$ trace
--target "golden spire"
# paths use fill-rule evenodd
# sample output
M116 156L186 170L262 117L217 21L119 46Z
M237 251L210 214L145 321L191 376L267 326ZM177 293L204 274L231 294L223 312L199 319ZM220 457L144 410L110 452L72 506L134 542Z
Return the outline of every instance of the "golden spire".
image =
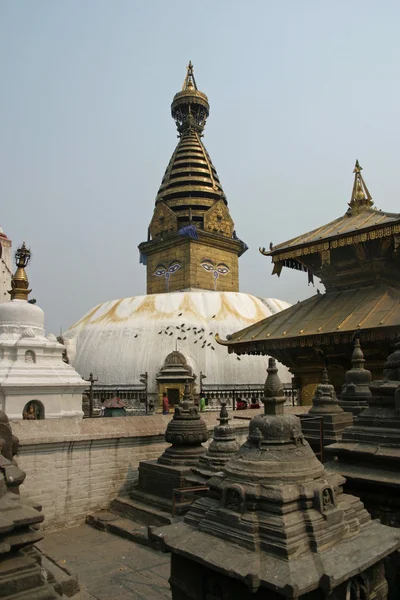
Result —
M20 246L15 253L15 258L17 269L12 279L11 286L12 288L9 292L11 296L11 300L17 299L18 300L28 300L28 296L31 291L29 288L29 283L25 268L31 260L31 251L26 247L25 242Z
M189 61L189 63L187 67L187 73L182 87L182 91L184 91L188 89L193 89L198 90L194 76L194 72L193 65L191 61Z
M361 174L362 167L356 159L355 167L353 171L355 177L352 192L351 199L349 203L349 207L348 214L356 214L364 210L373 206L372 198L366 185Z

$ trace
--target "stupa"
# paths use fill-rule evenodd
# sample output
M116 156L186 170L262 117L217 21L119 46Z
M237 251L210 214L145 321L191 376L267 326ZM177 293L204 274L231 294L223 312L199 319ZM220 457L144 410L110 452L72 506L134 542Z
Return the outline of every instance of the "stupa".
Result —
M330 384L326 367L324 367L322 374L322 381L317 387L312 402L312 407L306 415L301 416L302 428L303 434L315 452L320 444L320 422L313 417L322 417L323 429L324 446L339 441L345 428L353 424L353 415L349 412L345 412L340 406L333 386Z
M10 293L11 301L0 304L0 409L4 410L10 419L33 419L72 417L82 418L82 395L87 385L73 368L62 360L64 348L52 334L46 337L44 326L44 314L37 304L30 303L28 299L30 291L28 278L25 269L31 259L31 254L25 243L17 249L15 257L17 269L13 277Z
M147 268L147 295L109 301L94 307L64 334L69 360L84 378L92 371L98 379L96 386L137 385L143 373L148 372L148 398L161 408L163 391L167 393L171 405L178 403L183 392L187 375L170 372L170 358L173 352L180 352L179 362L193 379L193 391L200 392L200 373L206 376L206 384L262 384L265 379L266 358L226 356L225 351L214 340L216 333L225 336L240 328L249 326L288 307L289 303L269 298L265 299L239 292L239 278L238 259L248 248L237 236L226 197L216 170L202 141L204 129L210 108L207 96L199 91L190 62L182 89L173 98L171 113L177 125L179 140L163 177L148 231L148 239L139 245L141 261ZM287 369L279 366L282 381L289 383L291 378Z
M294 415L285 414L283 389L276 372L274 359L270 359L269 368L270 377L266 386L268 396L264 398L265 414L253 418L250 423L248 440L224 469L209 480L210 491L207 496L196 501L182 522L157 529L157 538L164 548L172 553L170 582L173 600L224 600L276 600L284 598L302 600L361 600L386 600L387 592L383 562L385 557L394 553L400 545L400 532L372 520L359 499L343 492L344 477L325 470L302 435L300 420Z
M216 473L223 470L223 468L239 449L239 445L236 439L234 430L229 424L229 415L226 406L226 401L221 401L221 411L218 419L219 423L214 429L213 438L207 451L199 460L197 466L193 467L194 473L198 474L207 479Z
M371 372L364 368L365 361L363 352L361 348L359 336L356 336L352 358L352 368L346 374L346 383L344 384L340 395L339 404L344 411L350 411L355 417L367 407L372 395L370 390L371 376Z
M387 359L384 366L384 379L373 381L370 385L372 395L368 402L369 406L356 417L354 425L343 431L342 440L326 448L327 457L333 459L328 464L329 468L344 475L347 480L346 489L360 497L372 515L388 525L400 527L400 343L396 343L394 350Z
M185 487L187 478L191 476L191 467L195 466L207 450L202 444L208 439L208 434L206 424L201 418L190 391L190 386L187 382L183 399L175 409L173 417L169 422L165 434L165 439L170 445L157 460L141 461L139 465L139 477L138 484L129 496L136 502L136 509L145 511L145 506L152 506L157 509L172 513L172 504L173 490ZM181 513L188 509L189 503L184 501L176 503L176 514Z

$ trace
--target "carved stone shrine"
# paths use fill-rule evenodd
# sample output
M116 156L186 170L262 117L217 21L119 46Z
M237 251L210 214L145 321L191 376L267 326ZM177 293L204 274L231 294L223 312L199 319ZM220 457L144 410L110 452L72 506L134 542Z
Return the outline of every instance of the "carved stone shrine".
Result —
M343 387L340 395L339 404L343 410L352 412L354 418L367 407L372 395L370 390L371 376L371 372L364 368L365 361L361 346L359 336L355 341L352 357L352 368L346 374L346 381Z
M356 417L354 425L344 430L342 440L326 449L326 455L332 459L328 467L344 475L346 479L346 489L360 497L373 517L378 518L385 524L400 527L400 343L396 343L394 352L390 354L384 366L384 379L375 381L370 384L371 394L368 407Z
M18 440L12 433L6 414L0 410L0 598L14 600L54 600L60 597L44 577L37 551L32 546L44 537L38 530L38 524L45 520L38 508L24 502L19 495L19 487L25 478L25 474L16 464L13 457L18 448Z
M211 477L215 473L221 471L226 464L239 449L239 445L235 435L234 430L229 424L229 417L225 400L221 400L221 409L219 417L219 425L215 425L213 439L206 453L200 458L197 466L193 467L193 472L207 478Z
M337 397L333 385L330 384L328 377L327 369L325 367L323 370L321 383L317 386L312 402L313 405L307 415L301 416L301 421L303 434L315 452L319 449L320 441L320 420L312 417L321 417L323 425L323 446L331 444L340 440L344 429L353 424L353 418L351 412L345 412L339 405Z
M174 489L184 487L186 483L186 478L191 475L191 467L195 466L206 451L202 443L208 440L208 434L206 424L201 418L190 392L190 384L186 383L183 401L175 409L174 415L168 424L165 435L165 440L171 444L157 460L143 461L139 463L139 479L137 487L131 493L131 499L150 505L169 512L172 510L172 497ZM189 505L186 501L176 504L176 514L186 511Z
M316 457L302 434L300 420L294 414L284 414L285 397L276 372L275 361L270 359L264 402L266 414L255 416L250 423L248 440L224 469L209 480L210 491L207 496L196 500L183 521L157 530L157 536L164 548L172 553L170 582L173 600L276 600L284 598L307 600L384 600L387 596L383 559L396 551L400 543L400 532L371 519L360 500L343 492L344 479L340 474L326 471Z

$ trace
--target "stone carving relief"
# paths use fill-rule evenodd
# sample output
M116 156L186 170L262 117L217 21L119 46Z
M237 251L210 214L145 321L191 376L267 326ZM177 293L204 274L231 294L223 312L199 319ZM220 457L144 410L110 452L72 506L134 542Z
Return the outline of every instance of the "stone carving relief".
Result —
M321 488L317 489L315 493L316 501L318 510L323 514L332 509L336 508L336 501L333 488L328 486Z
M223 505L226 509L237 512L241 513L244 509L244 500L245 496L243 488L239 485L227 487L224 491Z
M201 263L202 268L208 272L212 272L214 280L214 289L217 290L217 282L220 276L223 276L230 272L229 267L224 263L220 263L216 265L209 259L203 259Z
M232 239L234 224L226 205L223 200L219 200L214 206L207 211L204 218L204 229L213 233L221 234Z
M36 362L36 358L35 353L31 350L27 350L25 353L25 363L34 363Z
M166 282L166 291L169 292L169 281L171 276L182 267L181 263L175 260L170 263L168 267L162 264L158 264L154 272L154 276L159 277L164 277Z

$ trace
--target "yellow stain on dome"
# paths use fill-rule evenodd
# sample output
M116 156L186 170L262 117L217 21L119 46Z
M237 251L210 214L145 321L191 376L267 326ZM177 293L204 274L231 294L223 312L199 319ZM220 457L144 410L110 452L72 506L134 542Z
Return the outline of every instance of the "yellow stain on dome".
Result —
M133 307L131 311L125 315L118 314L120 308L123 303L131 304L139 297L124 298L114 301L111 307L106 312L95 318L96 313L108 303L98 305L79 321L70 328L72 329L89 325L93 325L113 323L122 323L130 320L138 316L158 320L172 318L176 317L178 313L182 313L186 316L191 315L196 319L207 323L212 317L209 315L199 314L199 311L194 300L193 292L180 293L181 297L175 307L170 310L163 310L156 306L156 298L160 296L159 294L153 294L144 296L143 300L137 307ZM234 305L231 300L231 293L221 292L209 292L212 293L218 293L220 304L213 319L213 322L223 321L229 318L232 318L243 322L252 323L262 320L267 316L261 308L265 306L254 297L250 295L245 296L252 304L255 310L254 315L248 317L241 313ZM240 302L240 296L236 299Z

